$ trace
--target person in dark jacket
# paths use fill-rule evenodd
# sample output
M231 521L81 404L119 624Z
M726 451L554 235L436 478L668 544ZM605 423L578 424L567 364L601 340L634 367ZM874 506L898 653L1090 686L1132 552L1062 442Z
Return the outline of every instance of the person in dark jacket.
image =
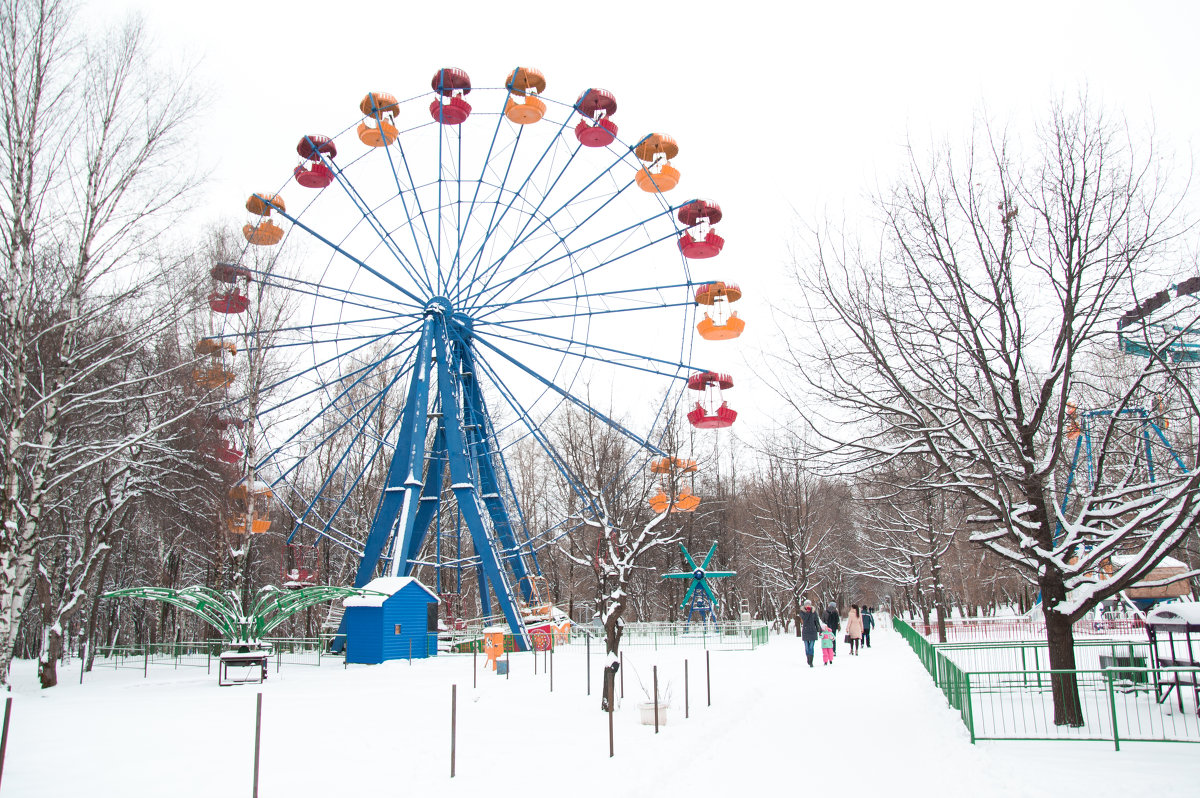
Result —
M806 656L809 667L813 667L815 645L823 626L820 617L814 608L811 600L805 600L800 616L800 626L801 636L804 642Z
M836 603L830 602L827 607L827 610L823 620L826 625L834 635L834 643L833 650L835 656L836 654L836 644L837 634L841 626L841 620Z
M862 614L863 630L863 634L862 638L864 646L868 648L871 647L870 638L871 631L875 624L873 614L873 608L865 607Z

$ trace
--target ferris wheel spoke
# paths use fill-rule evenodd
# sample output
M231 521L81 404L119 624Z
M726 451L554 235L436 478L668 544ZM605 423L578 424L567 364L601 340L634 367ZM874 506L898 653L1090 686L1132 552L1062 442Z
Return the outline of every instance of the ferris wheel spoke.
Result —
M370 304L352 303L356 306L378 311L381 302L403 308L414 308L414 304L392 298L374 296L344 288L301 279L290 275L272 274L265 274L260 277L260 281L264 286L281 288L293 292L300 293L336 302L346 301L345 296L363 300ZM336 295L321 292L336 292ZM305 286L298 289L294 286Z
M517 188L509 190L509 198L507 203L493 205L493 214L488 226L489 232L500 224L518 201L525 198L527 188L547 157L562 141L561 134L567 125L569 118L561 124L557 133L551 136L544 151ZM571 153L566 165L560 170L553 183L547 190L538 192L541 196L535 208L529 212L522 228L514 237L514 242L510 247L509 252L516 248L518 240L522 239L529 224L536 216L553 189L566 174L567 169L574 160L580 148L576 146ZM487 235L471 259L472 271L471 279L467 281L468 286L479 280L479 269L485 255L487 246L491 236ZM524 130L523 126L518 132L510 153L510 163L498 187L502 193L507 187L513 159ZM495 215L495 207L502 207L499 218ZM498 266L494 264L487 268L494 271ZM501 258L501 262L507 257L507 253Z
M562 456L546 434L538 425L529 412L499 377L491 366L485 359L480 357L475 360L490 378L493 386L550 458L559 472L585 504L592 505L592 499L584 488L578 484Z
M638 444L661 456L668 456L656 446L650 443L573 394L563 389L554 382L535 371L517 359L512 357L483 338L476 338L477 341L520 370L547 388L561 396Z
M609 308L563 313L554 313L550 315L515 318L506 322L497 322L489 321L481 322L479 326L492 327L502 327L510 329L518 329L519 325L573 318L588 318L623 313L632 313L652 311L661 311L665 309L675 308L692 307L695 303L690 301L673 303L647 304L617 308ZM587 298L591 298L595 295L589 294ZM534 331L529 331L535 334L539 334Z
M419 217L432 254L439 250L430 230L422 204L420 194L416 189L417 183L414 178L401 137L397 136L395 141L408 183L412 188L413 200L416 206L416 214L411 210L391 152L391 147L383 148L388 158L405 215L411 220ZM415 225L409 224L409 228L418 257L427 276L427 283L430 269L418 239ZM440 275L440 264L435 265Z
M338 182L368 225L374 230L380 240L414 282L421 284L432 291L432 285L423 263L419 271L378 217L375 211L345 174L344 170L336 169L334 173Z
M364 417L353 437L345 447L337 461L329 471L312 500L301 515L299 521L305 521L331 481L363 435L365 430L381 407L387 395L407 370L401 369L376 396L373 407ZM364 466L357 474L352 485L345 492L325 524L326 529L332 524L363 475L367 473L390 435L399 421L401 414L397 414L385 435L370 439L377 441L375 448ZM360 411L356 413L345 421L342 426L348 425ZM334 430L326 440L338 431Z
M311 366L289 377L280 380L260 390L260 393L266 393L295 379L310 373L318 373L321 368L343 357L368 346L374 341L382 340L394 333L388 331L345 352L334 355L326 360ZM415 344L405 348L404 344L416 334L415 331L410 333L385 357L369 363L342 375L342 379L361 374L362 376L345 390L349 390L372 370L398 354L405 354L415 350ZM262 409L260 413L267 414L281 409L299 400L325 389L326 385L317 379L313 388L301 394L294 396L273 406Z
M653 239L630 250L605 259L594 265L568 272L568 276L544 286L512 301L527 301L539 296L544 292L564 285L667 240L675 238L677 234L673 231L663 236ZM670 213L668 210L582 246L573 249L549 261L537 265L538 270L544 269L566 259L569 265L573 258L604 242L622 235L627 236L636 231L643 230L645 225L654 219ZM522 273L507 279L498 285L490 287L490 299L497 299L502 291L533 271L534 265L530 264ZM478 307L476 303L469 305L473 311ZM475 296L483 296L482 291ZM497 307L506 307L507 303ZM553 250L548 250L543 256Z
M332 249L399 292L410 299L418 306L423 306L424 302L409 290L353 255L340 246L302 222L297 217L287 214L287 212L276 209L276 212L280 214L294 225L304 230L314 237L322 242Z
M634 294L652 292L660 292L684 289L690 289L703 282L687 281L689 282L651 286L617 289L606 291L589 291L587 295L591 300L606 297L620 297ZM511 309L523 304L539 304L550 305L560 302L572 303L580 299L577 294L565 294L553 297L542 297L535 299L524 299L494 304L487 304L479 306L478 310L489 310L494 308Z
M540 229L548 224L560 213L567 209L602 178L609 174L616 166L625 162L623 155L568 199L557 209L543 218L533 230L526 233L529 223L535 217L532 213L508 249L500 258L488 268L484 286L485 291L493 276L499 272L500 268L511 253L520 247L525 246ZM615 192L581 222L574 225L571 232L575 232L607 207L633 185L637 181L631 180ZM554 248L539 256L525 271L535 268L540 260ZM549 195L549 190L542 199L534 213L540 211L541 205ZM578 146L570 157L572 161L580 149ZM526 272L521 272L513 279L518 279ZM554 183L565 174L565 168Z
M542 349L566 356L570 356L583 360L616 366L657 376L680 380L679 370L698 370L694 366L636 354L613 348L601 346L584 341L542 333L528 333L528 335L560 342L556 345L501 334L493 332L489 336L518 344ZM595 354L590 354L587 350L645 361L671 367L673 371L663 371ZM498 351L495 346L480 338L481 342ZM567 344L565 350L561 344Z

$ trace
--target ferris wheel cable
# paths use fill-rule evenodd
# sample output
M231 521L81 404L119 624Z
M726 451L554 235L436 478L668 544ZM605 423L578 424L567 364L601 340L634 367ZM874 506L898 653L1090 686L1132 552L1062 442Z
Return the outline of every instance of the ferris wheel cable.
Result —
M407 200L389 147L383 147L396 182L396 186L406 218L412 221L413 215L408 206ZM438 251L429 228L419 194L413 189L413 198L431 250ZM424 252L417 238L417 232L414 224L408 224L409 228L417 254L427 278L427 284L432 282L429 278L430 268L424 257ZM402 138L398 134L395 139L395 144L400 156L410 186L416 186L402 142Z
M565 459L534 420L529 412L499 378L495 371L481 356L477 361L491 378L491 382L506 402L514 411L533 437L537 441L575 493L588 505L593 503L592 498L582 486L578 484L570 469L566 466Z
M607 359L571 348L563 349L546 344L489 331L489 336L521 345L540 348L585 360L591 360L672 379L687 379L679 376L679 370L698 371L704 369L685 363L678 363L646 355L634 353L546 333L528 332L528 335L565 343L572 347L595 350L632 359L661 364L675 368L673 372L661 371L627 362ZM480 335L475 339L496 350L496 348ZM497 322L494 326L507 327L508 325Z
M501 327L516 329L516 325L570 318L578 318L598 316L621 313L638 312L684 307L692 307L696 303L689 301L683 302L656 304L648 304L619 308L608 308L570 313L563 313L547 316L525 317L515 317L506 321L478 321L476 326ZM541 334L531 330L530 334ZM595 296L589 293L588 297Z
M252 269L244 266L252 275L258 275L259 281L266 285L268 280L299 284L321 289L336 291L347 296L353 296L368 300L374 303L385 302L407 308L413 304L392 298L375 296L317 282L307 280L280 272L276 272ZM289 285L272 282L271 284L281 288L291 290ZM373 310L378 310L377 305L369 307Z
M408 314L389 314L370 318L334 321L300 325L289 327L276 327L271 329L271 333L280 332L299 332L328 327L334 327L353 324L363 324L391 320L399 318L407 318ZM215 339L223 340L240 338L243 333L238 331L214 333L209 336Z
M511 300L513 302L523 302L530 301L544 292L566 284L664 241L675 238L676 233L672 232L659 238L651 240L644 244L581 270L569 273L567 277L544 286L524 296ZM633 231L636 225L616 232L582 247L570 251L539 266L539 270L552 265L566 258L571 258L610 238ZM501 290L511 284L517 278L513 278L498 286L493 287ZM503 305L494 305L494 309L490 313L507 306L507 303ZM498 298L498 294L493 294L493 298ZM471 310L475 310L475 305L471 305ZM647 222L656 217L650 217Z
M629 232L642 229L651 221L672 211L669 208L646 219L574 250L569 250L567 254L543 264L542 260L557 248L558 243L567 247L566 239L581 229L637 181L631 181L611 195L604 202L581 221L571 225L571 229L561 236L556 235L557 242L533 260L519 273L494 286L491 282L499 272L499 267L508 253L488 267L488 271L483 281L483 286L477 296L482 296L490 291L489 300L496 297L508 285L532 272L553 264L564 257L573 256L611 238ZM532 235L520 241L515 241L510 247L509 253L519 245L524 245ZM546 218L547 221L569 206L570 201ZM623 161L618 161L608 168L611 169Z
M369 304L346 299L345 296L340 297L323 294L319 288L311 290L286 284L263 281L261 284L266 287L273 287L283 289L297 295L310 296L316 299L321 299L347 306L375 311L379 310L379 301ZM380 298L384 301L399 305L403 304L390 299Z
M418 270L378 217L375 210L369 204L342 169L337 168L334 172L339 184L363 218L376 234L383 245L395 258L405 272L418 284L424 284L432 293L433 289L426 270Z
M512 357L485 339L477 337L475 340L550 389L593 416L607 424L611 428L620 432L633 441L663 457L669 456L653 445L577 397L561 388L553 382L547 379L518 360Z
M339 376L339 381L343 381L357 374L363 374L333 399L334 402L364 379L370 371L376 368L387 360L392 359L398 353L407 355L416 345L404 347L404 343L415 335L415 331L408 334L388 355ZM297 377L318 369L371 344L371 339L344 353L340 353L322 362L309 367L260 390L260 394L282 385ZM301 394L289 398L275 405L258 411L262 416L283 408L292 403L327 388L328 384L318 379L313 388ZM388 331L378 336L373 340L379 340L391 336L394 332ZM305 427L317 418L313 417ZM318 411L322 414L327 407Z
M412 300L415 305L424 306L425 302L393 280L384 275L327 238L300 221L297 217L291 215L284 211L276 209L279 214L290 221L293 225L299 227L366 271L397 290L402 294Z

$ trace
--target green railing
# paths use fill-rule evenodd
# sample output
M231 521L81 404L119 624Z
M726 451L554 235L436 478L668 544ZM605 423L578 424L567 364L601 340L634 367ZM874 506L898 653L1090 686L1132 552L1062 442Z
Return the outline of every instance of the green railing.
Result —
M769 642L769 627L764 623L723 622L718 624L649 623L633 623L625 625L620 644L621 649L648 648L689 647L718 650L752 650ZM484 652L482 633L476 629L441 633L441 651L449 653ZM584 648L592 638L592 646L603 648L603 630L595 626L572 625L565 641L555 635L554 648L573 647ZM505 651L516 651L513 635L505 635Z
M973 740L1077 740L1112 741L1118 751L1122 741L1200 742L1200 692L1200 668L1145 668L1149 644L1111 641L1080 641L1076 647L1076 661L1102 663L1106 667L1084 667L1069 671L1049 669L1045 641L975 644L932 644L901 619L895 619L894 628L908 643L950 705L958 713ZM1081 719L1080 725L1056 725L1052 683L1055 679L1076 681L1078 705L1062 708L1064 715Z

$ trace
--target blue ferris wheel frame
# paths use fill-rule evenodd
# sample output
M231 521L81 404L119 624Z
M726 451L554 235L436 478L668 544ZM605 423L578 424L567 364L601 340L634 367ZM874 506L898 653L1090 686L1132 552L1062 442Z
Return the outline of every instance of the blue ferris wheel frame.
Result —
M460 228L457 250L444 269L441 229L428 264L417 241L419 224L432 245L427 208L422 208L416 187L404 188L402 174L413 184L411 165L398 136L396 149L384 147L418 256L407 254L343 170L322 153L320 159L402 269L408 288L295 214L273 207L284 220L400 293L394 299L272 273L255 272L263 283L376 314L358 322L405 322L382 332L338 337L355 353L393 337L399 341L382 355L340 376L338 390L322 384L271 409L326 391L327 402L310 420L251 466L262 470L325 412L389 360L406 359L387 386L324 435L323 443L344 429L353 432L350 442L302 512L295 513L289 545L305 530L351 550L355 541L337 530L333 523L367 469L348 475L342 466L351 449L369 436L366 429L392 388L408 377L404 407L385 435L379 436L369 462L393 448L385 483L361 550L354 586L366 585L380 569L393 576L410 576L436 522L438 530L436 579L441 593L443 558L441 530L447 472L459 522L467 528L475 556L453 560L460 581L463 566L475 566L483 615L490 615L489 593L522 646L530 644L518 604L530 598L529 576L540 573L537 552L540 545L527 528L485 399L481 377L486 377L586 506L591 500L537 422L487 360L492 358L558 396L558 402L574 405L638 444L634 459L668 455L655 441L635 434L563 385L504 350L511 325L491 317L521 301L547 306L547 290L560 288L558 299L579 300L637 292L690 291L708 281L692 281L683 257L684 281L599 292L571 291L576 273L515 302L501 301L503 289L542 267L554 244L524 269L470 297L462 281L492 279L521 242L534 234L565 208L542 212L550 192L545 193L509 247L481 273L482 244L466 268L460 258L463 240ZM587 341L569 356L678 380L702 368ZM640 229L659 216L671 219L671 231L587 268L589 272L678 236L674 213L693 199L673 206L657 193L658 210L648 218L577 247L566 246L566 235L556 234L565 252L549 264ZM340 471L345 493L323 523L309 519ZM581 343L571 335L562 337L541 333L539 345L568 357L568 349ZM503 218L520 200L533 172L491 210ZM443 125L437 125L439 144L437 225L442 221ZM634 147L621 146L613 162L587 184L588 188L628 159ZM593 309L585 301L581 318L639 308ZM689 295L686 301L655 304L655 308L681 307L686 317L695 306ZM348 353L340 352L299 372L317 374L320 368ZM270 483L274 487L283 484L301 461L295 461ZM314 321L291 329L312 331L329 323ZM687 356L690 324L684 330L680 356ZM579 223L580 227L611 202L611 198ZM657 411L671 413L668 394ZM512 169L511 157L499 187L503 188ZM636 182L630 179L616 194L624 193ZM505 116L500 113L492 147Z

